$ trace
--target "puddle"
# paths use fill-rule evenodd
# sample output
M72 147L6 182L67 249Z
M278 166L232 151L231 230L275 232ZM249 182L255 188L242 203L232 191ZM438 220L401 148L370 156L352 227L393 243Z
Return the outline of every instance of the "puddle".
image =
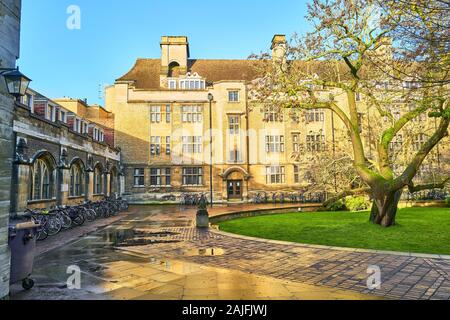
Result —
M199 249L197 248L198 249L194 249L186 251L185 254L187 256L222 256L225 252L223 249L219 248L203 248Z
M144 238L139 238L137 239L129 239L124 241L117 244L115 245L118 247L125 247L142 246L151 244L174 243L178 243L182 241L178 240L159 240Z
M172 243L181 242L178 240L163 239L178 234L178 233L166 231L147 231L136 229L112 229L110 230L106 230L103 234L103 240L107 242L116 247L122 247L141 246L150 244L167 243Z
M179 220L174 220L152 221L145 221L147 220L139 221L133 221L132 225L137 227L141 226L150 227L160 228L177 227L188 227L192 224L191 220L187 220L181 219ZM130 226L131 222L121 221L117 223L117 225L121 225Z

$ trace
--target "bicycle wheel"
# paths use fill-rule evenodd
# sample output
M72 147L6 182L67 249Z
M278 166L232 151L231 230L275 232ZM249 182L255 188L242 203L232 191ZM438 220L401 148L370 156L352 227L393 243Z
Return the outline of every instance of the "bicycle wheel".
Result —
M72 221L76 226L80 226L84 224L85 220L85 219L84 215L78 210L76 210L72 212L70 216L71 216Z
M45 230L44 228L42 229L40 230L42 231L38 231L37 236L37 241L42 241L48 238L48 234Z
M32 218L32 220L36 223L40 225L40 226L37 233L37 241L41 241L45 240L48 236L46 229L47 218L43 216L39 215L33 215Z
M95 221L96 217L95 211L91 209L86 209L85 207L83 214L88 222L92 222Z
M61 221L63 231L69 229L72 225L72 220L68 214L63 211L62 210L59 214L59 218Z
M62 224L60 219L56 216L51 216L53 217L50 217L46 225L46 229L47 233L49 236L53 236L57 234L61 231L62 227Z
M91 210L94 210L96 217L96 219L98 219L102 217L102 210L98 207L93 207L95 208Z

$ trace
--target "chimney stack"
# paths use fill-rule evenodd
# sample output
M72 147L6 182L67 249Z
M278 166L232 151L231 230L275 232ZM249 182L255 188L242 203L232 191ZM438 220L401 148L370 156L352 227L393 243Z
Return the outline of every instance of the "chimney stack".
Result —
M161 41L161 62L162 72L167 73L171 67L177 67L187 72L188 59L190 55L189 48L188 38L185 36L162 36Z
M278 34L273 36L271 48L272 52L272 57L273 61L285 62L286 58L287 44L286 37L287 36Z

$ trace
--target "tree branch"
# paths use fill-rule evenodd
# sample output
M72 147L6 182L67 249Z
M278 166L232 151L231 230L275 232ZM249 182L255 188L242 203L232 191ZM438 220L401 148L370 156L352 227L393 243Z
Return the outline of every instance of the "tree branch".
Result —
M449 176L440 182L427 184L415 186L412 182L408 187L410 193L413 193L425 190L434 189L444 189L449 181L450 181L450 176Z
M448 136L448 129L450 122L450 117L442 117L439 126L435 132L423 146L410 163L402 175L395 179L393 185L393 190L398 190L410 184L415 175L429 153L444 137Z

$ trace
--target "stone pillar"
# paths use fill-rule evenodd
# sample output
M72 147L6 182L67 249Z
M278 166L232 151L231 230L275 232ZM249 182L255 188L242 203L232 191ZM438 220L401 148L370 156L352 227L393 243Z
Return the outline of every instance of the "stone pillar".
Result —
M122 196L124 194L125 190L125 177L124 175L120 175L119 178L119 192L118 190L119 196Z
M86 200L90 201L93 200L94 184L94 173L92 170L88 170L87 172L86 170L86 175L85 192Z
M61 167L57 170L59 170L57 186L58 189L57 194L57 201L58 205L65 205L69 202L70 192L70 168L66 167Z
M8 245L8 228L10 212L10 201L12 174L14 137L13 130L13 121L14 101L12 97L8 94L4 79L0 75L0 299L6 298L9 293L10 259L10 251ZM1 37L0 46L0 68L14 68L19 55L20 35L21 0L0 0L0 33Z
M111 196L111 174L107 172L107 173L104 174L104 195L108 197Z
M27 163L17 163L14 165L13 184L11 190L14 194L11 194L11 213L13 216L17 214L23 213L28 206L29 195L30 191L30 174L31 166Z

